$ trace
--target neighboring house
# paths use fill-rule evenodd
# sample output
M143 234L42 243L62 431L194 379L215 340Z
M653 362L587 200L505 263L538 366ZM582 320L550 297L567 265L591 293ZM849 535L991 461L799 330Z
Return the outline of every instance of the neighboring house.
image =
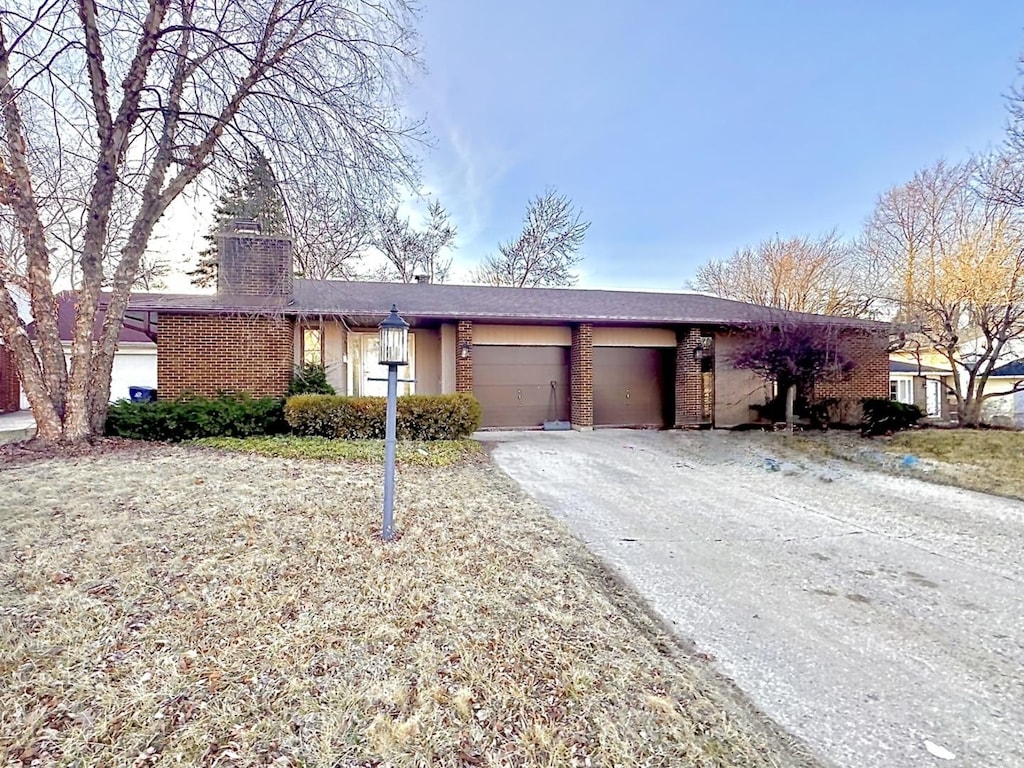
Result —
M750 334L778 322L814 322L837 328L858 366L850 379L820 387L818 394L858 403L860 398L888 396L887 326L871 322L793 313L701 295L567 289L539 289L305 280L293 277L290 239L241 231L222 235L219 243L218 292L214 295L136 294L129 309L156 330L159 396L172 397L188 392L209 396L229 389L259 395L283 395L295 365L301 361L322 362L339 394L383 395L383 368L378 365L377 326L394 303L410 325L410 361L399 377L415 379L402 393L472 392L481 400L485 427L536 427L549 420L569 421L580 430L596 426L734 426L757 420L752 406L765 403L767 389L760 376L732 367L732 356Z
M983 421L996 426L1011 426L1024 429L1024 357L994 369L987 382L986 393L1009 393L1003 396L988 398L983 407Z
M889 398L903 403L917 405L928 418L948 420L956 417L956 398L951 394L954 384L952 371L947 367L925 365L907 355L894 353L890 355L889 370Z
M157 387L157 346L155 342L155 329L144 325L147 318L128 317L119 335L119 342L112 371L110 401L129 398L129 387ZM69 366L75 314L75 298L73 292L63 292L57 296L58 310L58 329ZM104 317L102 309L98 314L94 329L98 336ZM23 391L20 396L20 409L28 409L29 405ZM30 338L35 339L34 322L28 324L27 329Z

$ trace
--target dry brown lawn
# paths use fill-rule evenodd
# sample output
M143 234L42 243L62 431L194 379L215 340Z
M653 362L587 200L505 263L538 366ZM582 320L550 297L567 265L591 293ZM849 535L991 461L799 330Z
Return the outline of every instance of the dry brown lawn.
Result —
M0 765L123 766L763 766L811 765L795 744L751 708L703 662L678 645L601 572L586 551L482 456L445 468L402 467L396 504L402 539L387 546L379 541L380 468L372 465L239 455L189 447L130 447L97 455L6 462L0 473Z
M1024 500L1024 432L990 429L952 429L926 428L899 433L890 437L863 438L852 432L807 432L789 438L780 434L772 435L773 442L780 450L804 455L816 460L835 458L846 460L875 469L890 471L927 481ZM901 463L908 454L920 460L910 470Z

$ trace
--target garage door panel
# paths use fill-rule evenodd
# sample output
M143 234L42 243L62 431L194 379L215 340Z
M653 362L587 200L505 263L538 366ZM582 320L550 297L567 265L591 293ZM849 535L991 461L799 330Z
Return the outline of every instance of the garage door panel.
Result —
M664 351L657 348L603 347L594 349L594 417L596 425L613 426L664 425Z
M568 349L563 347L506 346L475 346L473 350L474 393L481 403L483 410L483 427L520 427L539 426L548 419L569 420L569 402ZM554 382L554 398L551 383Z

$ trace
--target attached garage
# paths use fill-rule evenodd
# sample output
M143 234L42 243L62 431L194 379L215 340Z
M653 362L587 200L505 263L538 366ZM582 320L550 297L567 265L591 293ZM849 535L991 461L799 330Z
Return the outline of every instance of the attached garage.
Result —
M594 425L599 426L664 426L666 421L667 396L665 383L673 380L670 367L674 362L674 350L644 347L595 347L593 351L594 379Z
M569 347L560 346L487 345L473 345L473 391L483 407L483 427L538 427L548 420L569 421Z

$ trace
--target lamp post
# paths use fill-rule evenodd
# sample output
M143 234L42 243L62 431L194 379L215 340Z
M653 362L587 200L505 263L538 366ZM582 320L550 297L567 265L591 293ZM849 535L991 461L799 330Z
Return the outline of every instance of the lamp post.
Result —
M386 420L384 497L382 536L383 541L391 541L394 537L393 514L394 482L396 443L397 388L397 368L408 363L408 338L409 324L398 314L397 306L393 305L388 316L379 326L379 363L388 366Z

